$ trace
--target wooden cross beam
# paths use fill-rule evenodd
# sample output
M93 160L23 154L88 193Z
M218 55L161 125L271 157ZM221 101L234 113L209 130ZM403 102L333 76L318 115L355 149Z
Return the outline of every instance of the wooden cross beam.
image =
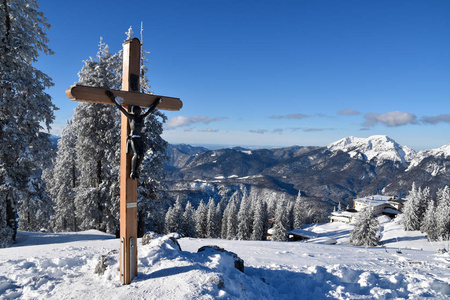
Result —
M121 118L120 179L120 238L121 242L120 265L120 276L122 284L129 284L137 274L137 180L130 178L132 154L127 154L127 145L130 132L130 125L128 119L123 113ZM173 111L179 111L182 107L182 102L177 98L145 94L139 92L139 80L141 60L141 43L136 37L135 39L127 41L123 44L123 67L122 90L110 90L116 98L120 97L124 99L122 105L129 113L132 106L150 107L155 101L162 100L158 105L157 109ZM106 94L107 89L104 88L75 85L70 87L66 90L66 94L71 100L76 101L107 104L114 104L112 100Z

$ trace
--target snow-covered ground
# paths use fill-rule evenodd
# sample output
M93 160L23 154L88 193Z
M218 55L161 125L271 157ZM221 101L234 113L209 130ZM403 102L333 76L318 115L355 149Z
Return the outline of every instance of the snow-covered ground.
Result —
M394 298L417 299L427 298L450 299L450 255L437 253L437 249L447 247L449 243L429 243L420 232L404 232L398 220L389 222L385 218L382 222L382 241L385 247L364 248L347 246L351 225L336 223L314 225L305 229L315 232L319 237L307 242L238 241L183 238L179 240L182 251L166 236L157 238L147 245L139 245L139 276L129 285L123 286L119 283L118 258L119 241L113 237L97 231L61 234L19 232L17 244L10 248L0 249L0 299L9 299L214 299L390 299ZM245 273L236 270L228 256L208 251L197 253L198 248L205 245L217 245L235 253L245 261ZM106 255L109 266L102 276L93 272L101 255ZM327 243L331 240L337 241L334 246Z

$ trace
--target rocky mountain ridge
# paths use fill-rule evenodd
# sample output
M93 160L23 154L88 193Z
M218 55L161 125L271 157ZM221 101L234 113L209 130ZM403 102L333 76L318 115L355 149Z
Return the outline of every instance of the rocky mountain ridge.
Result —
M170 159L166 165L166 183L172 195L181 195L193 201L207 200L210 196L219 199L239 190L256 196L276 198L281 197L295 197L300 190L305 197L310 197L329 205L341 202L351 204L353 198L378 193L389 195L405 196L415 181L418 186L429 186L433 191L450 183L450 144L440 148L416 152L412 149L400 145L387 136L378 135L367 138L348 137L335 142L325 147L309 146L295 146L284 148L251 150L240 148L233 148L214 150L186 145L170 145L168 152Z

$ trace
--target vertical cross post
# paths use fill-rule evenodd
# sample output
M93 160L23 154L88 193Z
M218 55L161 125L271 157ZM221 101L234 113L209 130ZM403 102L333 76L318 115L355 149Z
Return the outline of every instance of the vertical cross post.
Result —
M128 137L130 132L130 128L128 118L122 114L121 119L121 141L120 160L121 164L120 171L120 220L121 258L120 269L121 282L128 285L137 274L137 180L130 179L132 153L127 154ZM127 91L139 92L140 87L139 83L141 48L140 40L136 39L130 41L126 41L123 45L123 71L122 90ZM131 106L126 106L125 109L131 111Z

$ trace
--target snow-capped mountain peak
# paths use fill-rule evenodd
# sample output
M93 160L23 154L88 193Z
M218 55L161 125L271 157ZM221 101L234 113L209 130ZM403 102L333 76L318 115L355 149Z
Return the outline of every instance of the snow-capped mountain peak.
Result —
M440 157L445 158L450 157L450 143L439 148L426 150L419 151L416 156L412 161L411 159L411 163L407 171L417 166L425 159L431 156L436 157Z
M326 147L331 151L342 151L347 152L350 156L368 160L377 160L379 164L386 160L398 161L402 163L409 162L416 157L417 153L408 147L400 145L392 139L385 135L375 135L367 138L347 137L330 144Z

